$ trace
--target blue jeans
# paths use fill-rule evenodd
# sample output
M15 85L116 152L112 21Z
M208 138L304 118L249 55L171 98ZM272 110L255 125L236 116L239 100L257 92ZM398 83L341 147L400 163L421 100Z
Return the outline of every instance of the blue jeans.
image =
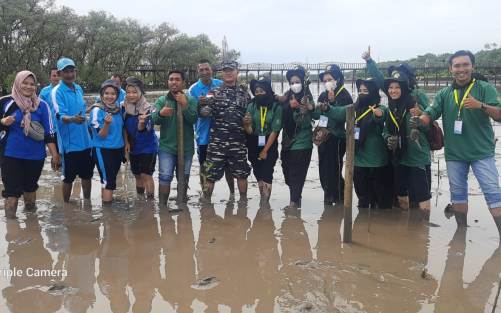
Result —
M176 170L177 175L177 155L172 154L168 152L160 150L158 153L159 163L159 184L164 185L170 185L174 177L174 170ZM184 172L186 179L187 183L189 178L192 162L192 155L185 155L184 162L185 163L184 168Z
M452 204L468 204L468 184L467 184L469 169L471 167L483 193L489 209L501 207L501 190L499 182L499 176L494 157L489 157L484 159L475 161L447 161L446 163L450 187L451 199Z

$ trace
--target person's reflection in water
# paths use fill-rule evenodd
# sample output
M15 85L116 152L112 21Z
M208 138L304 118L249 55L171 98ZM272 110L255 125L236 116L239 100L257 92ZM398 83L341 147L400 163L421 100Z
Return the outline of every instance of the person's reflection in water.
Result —
M152 312L152 301L155 295L155 288L159 287L160 279L160 262L161 244L157 220L154 215L154 205L150 202L139 205L137 201L134 209L139 211L136 219L132 221L128 228L128 237L130 246L128 255L129 283L134 295L135 301L132 307L132 313Z
M265 313L274 311L274 300L280 291L280 285L278 268L280 264L280 258L278 250L278 241L275 235L275 226L272 217L272 211L268 202L262 202L255 217L251 229L247 232L246 252L249 256L249 261L245 264L248 264L249 268L241 268L248 276L246 284L253 287L250 291L256 293L252 296L259 300L256 311Z
M483 266L478 276L468 286L463 280L463 274L466 245L466 238L467 228L462 227L458 227L450 243L445 269L441 281L435 308L435 312L453 312L457 313L482 312L492 312L494 303L489 298L493 291L496 293L501 282L501 248L499 245L490 258ZM501 299L498 299L497 307L498 311L501 304Z
M317 255L319 261L323 261L338 262L342 256L341 249L342 238L340 230L343 217L343 207L341 206L324 205L324 210L320 219L318 222L318 232Z
M99 244L99 222L90 222L92 215L84 213L75 207L66 211L66 228L69 239L69 245L66 253L64 262L67 276L63 283L64 286L75 288L76 293L66 297L64 303L65 308L70 312L86 312L95 303L95 294L94 285L96 281L95 268L95 261Z
M171 214L166 210L160 210L160 223L162 232L161 237L161 244L165 258L165 280L161 280L159 287L159 291L165 301L169 302L172 307L176 307L178 313L192 312L190 307L195 297L195 290L191 289L191 285L195 280L195 263L194 259L195 247L191 216L187 206L183 205L182 210L176 215Z
M223 219L216 215L212 205L205 205L201 210L201 226L197 250L197 259L199 271L198 279L208 277L215 277L220 281L219 285L202 293L200 297L208 306L209 312L216 311L219 304L227 305L233 310L237 311L241 310L243 305L251 305L255 303L256 286L254 282L256 274L249 253L246 249L246 236L250 226L250 220L247 216L247 201L239 201L236 214L233 213L235 204L230 198L226 206Z
M432 302L433 294L437 287L437 283L433 278L426 274L426 270L429 240L428 236L429 230L427 223L422 220L419 210L413 209L403 212L392 210L372 210L371 216L366 208L359 213L353 227L353 243L344 249L344 260L352 278L340 276L341 285L347 286L343 293L346 298L362 303L365 310L369 311L394 312L400 311L403 307L408 312L418 312L421 308L421 303Z
M103 210L104 230L103 239L99 248L99 273L97 280L100 290L110 301L111 311L115 313L128 312L130 307L130 303L127 288L127 284L129 275L128 270L128 262L129 244L125 222L119 218L117 213L110 210Z
M58 311L62 303L62 296L50 293L48 290L52 285L53 280L58 281L63 278L59 275L53 276L45 276L37 277L35 271L40 270L52 270L52 265L53 261L49 253L44 247L44 243L41 234L41 229L38 218L36 214L27 214L23 228L19 220L6 220L6 226L7 230L5 239L8 243L7 254L9 258L9 265L11 270L19 270L23 274L19 276L14 275L10 277L10 286L3 289L2 293L11 312L54 312ZM28 269L34 269L34 272Z

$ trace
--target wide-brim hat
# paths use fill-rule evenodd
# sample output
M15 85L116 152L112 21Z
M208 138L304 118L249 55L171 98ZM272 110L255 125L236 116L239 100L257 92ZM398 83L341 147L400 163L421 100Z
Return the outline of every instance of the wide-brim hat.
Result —
M273 94L273 88L272 90L271 80L268 79L264 77L260 77L256 80L257 79L252 79L250 82L250 89L253 95L255 95L255 91L257 87L259 87L263 88L266 92L268 94Z
M335 64L331 64L326 67L325 71L319 74L319 78L321 82L322 81L324 77L325 74L329 74L337 81L344 81L344 76L339 66Z
M286 78L290 83L290 81L293 76L298 76L302 82L304 80L306 73L305 69L301 66L297 66L296 68L289 70L286 73Z
M385 79L384 82L384 92L388 91L389 85L394 82L398 82L402 89L409 89L409 79L406 73L397 69L394 69L389 78Z

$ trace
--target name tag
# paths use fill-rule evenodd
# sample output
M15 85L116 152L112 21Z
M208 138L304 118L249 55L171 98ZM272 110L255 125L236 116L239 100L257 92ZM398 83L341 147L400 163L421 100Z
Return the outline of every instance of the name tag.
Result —
M354 136L355 140L359 140L360 136L360 129L359 127L355 127L355 131Z
M328 117L323 115L321 115L320 118L319 123L319 127L327 127L328 123Z
M462 129L463 121L461 120L456 120L454 126L454 134L458 134L458 135L462 134Z
M260 147L264 147L266 143L266 137L262 135L258 137L258 146Z

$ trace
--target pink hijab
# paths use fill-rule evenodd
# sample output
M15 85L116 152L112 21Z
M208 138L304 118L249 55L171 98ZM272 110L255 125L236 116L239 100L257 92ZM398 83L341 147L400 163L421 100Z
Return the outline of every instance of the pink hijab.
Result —
M23 120L21 125L24 129L25 136L28 134L29 127L31 120L31 112L37 111L40 101L34 91L33 95L31 97L27 97L22 94L21 89L21 85L24 81L24 80L30 76L34 77L35 85L37 80L35 74L29 71L25 70L17 73L12 89L11 95L17 105L23 113ZM24 126L29 125L26 127Z

